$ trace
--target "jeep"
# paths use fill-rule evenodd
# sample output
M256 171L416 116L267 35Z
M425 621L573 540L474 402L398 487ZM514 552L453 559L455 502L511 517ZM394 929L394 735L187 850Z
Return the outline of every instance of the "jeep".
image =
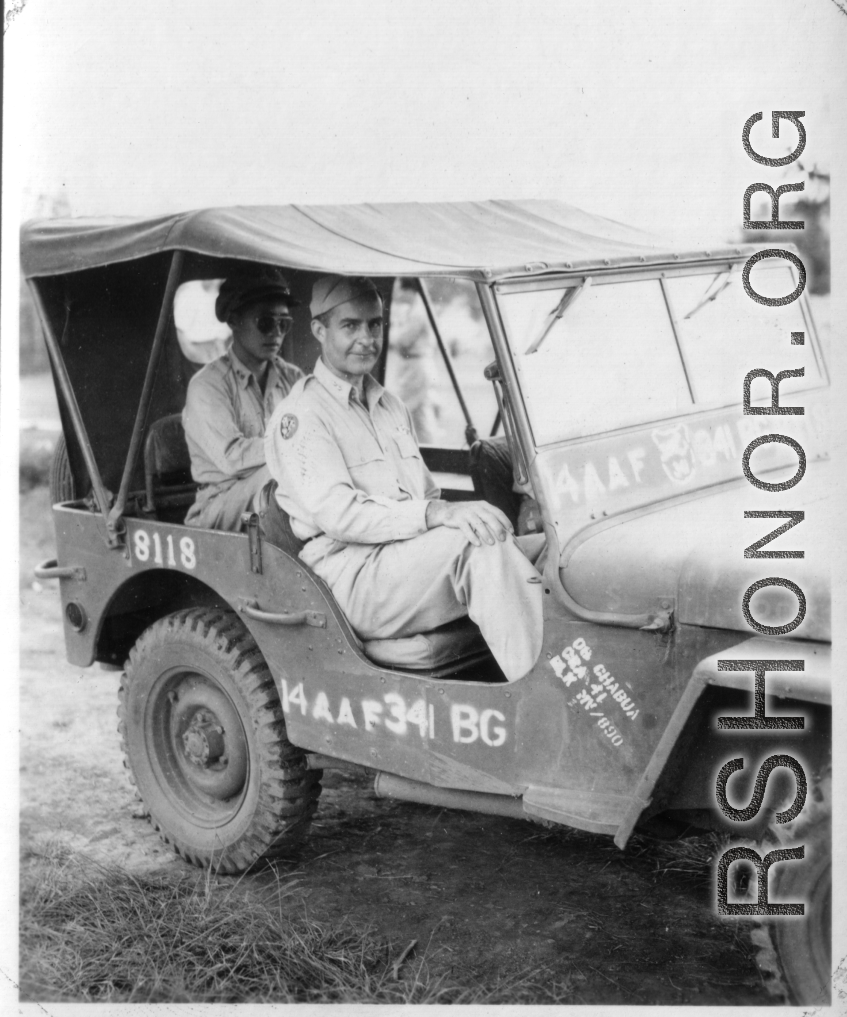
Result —
M212 209L148 219L52 220L25 224L21 257L49 350L63 427L51 478L58 555L36 573L59 581L68 660L120 670L119 731L128 771L160 836L190 863L236 874L278 856L305 834L320 797L322 769L358 765L373 770L377 794L608 834L623 849L635 830L668 837L712 828L726 832L749 852L804 846L804 857L775 856L759 865L759 902L803 902L805 914L765 919L789 986L799 1003L826 1002L830 978L830 591L811 525L775 536L772 517L819 513L826 493L826 366L806 298L766 307L745 293L744 266L754 246L685 249L554 201L500 202ZM518 532L544 532L544 641L539 659L523 680L507 683L468 619L405 639L361 641L324 584L292 551L263 539L256 516L245 515L241 532L209 531L183 525L195 491L179 415L195 363L173 317L174 297L191 282L209 292L241 260L283 266L300 301L282 355L309 372L318 354L307 313L311 284L325 272L372 276L383 294L388 323L377 379L389 381L404 368L400 304L413 302L428 334L440 388L422 371L406 375L402 396L419 399L439 425L422 435L422 455L449 500L485 496L485 464L506 461ZM794 267L784 259L755 268L756 291L779 295L797 290ZM461 293L475 336L443 334L444 293ZM754 712L801 720L802 730L722 723ZM778 418L791 442L771 440L775 403L805 410ZM792 489L799 474L796 446L804 452L802 481L788 501L771 502L769 491ZM807 785L773 759L799 757ZM727 866L716 871L716 898L727 894ZM771 767L764 811L757 774ZM765 374L789 370L775 395ZM802 671L779 669L785 659L802 662Z

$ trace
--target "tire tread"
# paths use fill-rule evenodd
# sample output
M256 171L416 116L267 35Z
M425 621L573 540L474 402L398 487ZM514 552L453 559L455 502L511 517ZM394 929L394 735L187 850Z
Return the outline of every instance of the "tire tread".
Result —
M810 932L805 932L797 938L804 926L794 918L786 925L775 919L762 919L751 927L751 939L756 949L756 959L770 993L786 1004L792 1001L801 1006L828 1004L820 995L822 989L828 990L828 986L820 987L806 962L798 966L797 958L810 951ZM809 791L803 811L793 822L782 826L772 825L765 836L767 850L831 836L831 766L810 781ZM781 864L774 871L770 896L772 900L796 899L795 872L788 864ZM827 969L830 963L829 958L818 958L819 967Z
M255 811L248 828L235 843L209 853L192 846L182 837L164 827L156 814L156 802L146 802L150 821L164 842L191 864L233 874L289 853L306 833L321 793L320 772L307 769L305 753L287 740L285 720L273 678L254 639L233 610L197 607L177 611L151 624L131 649L119 690L118 725L124 762L131 784L138 786L132 768L127 731L129 693L136 674L149 656L178 638L216 656L248 704L253 721L254 742L262 779Z

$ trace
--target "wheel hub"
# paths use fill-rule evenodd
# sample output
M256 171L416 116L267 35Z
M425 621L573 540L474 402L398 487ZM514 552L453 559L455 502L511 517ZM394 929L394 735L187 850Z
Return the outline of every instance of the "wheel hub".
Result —
M217 763L225 760L225 742L223 729L215 716L205 711L200 711L193 717L189 726L182 736L185 753L190 762L200 767L207 768Z
M190 809L205 808L211 801L228 802L246 787L249 774L249 753L246 735L237 710L231 700L216 682L197 672L184 672L173 677L161 701L165 728L163 734L169 745L167 749L180 775L181 793L192 799Z

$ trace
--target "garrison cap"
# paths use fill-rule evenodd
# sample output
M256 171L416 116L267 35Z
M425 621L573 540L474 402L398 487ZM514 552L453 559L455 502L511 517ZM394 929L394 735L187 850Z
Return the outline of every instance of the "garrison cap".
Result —
M274 297L283 299L291 306L297 306L300 302L292 298L288 282L279 267L257 264L248 264L231 273L222 284L215 305L215 314L219 321L226 322L230 314L247 305L263 299Z
M375 297L382 298L374 282L367 277L357 276L328 275L320 278L313 285L310 311L313 319L348 301L364 297Z

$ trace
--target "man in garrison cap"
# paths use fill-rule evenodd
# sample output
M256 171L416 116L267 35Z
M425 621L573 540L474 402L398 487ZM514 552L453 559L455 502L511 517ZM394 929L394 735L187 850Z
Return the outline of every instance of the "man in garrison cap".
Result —
M185 520L188 525L214 529L239 530L241 513L260 509L263 488L271 481L266 465L263 438L268 418L303 373L279 355L283 340L292 326L291 308L296 305L282 271L274 266L247 263L224 280L215 303L216 317L232 329L232 345L224 355L201 369L190 381L182 421L191 458L192 478L201 486Z
M326 276L314 283L311 303L312 331L323 350L312 375L298 382L272 415L265 438L268 467L278 484L274 501L289 516L293 533L305 543L299 556L327 583L357 634L365 640L412 636L469 614L477 624L509 681L527 674L540 653L542 630L542 588L538 574L501 511L484 501L444 502L421 456L407 407L370 376L383 346L383 301L373 281L360 277ZM530 537L528 543L536 557L544 540Z

